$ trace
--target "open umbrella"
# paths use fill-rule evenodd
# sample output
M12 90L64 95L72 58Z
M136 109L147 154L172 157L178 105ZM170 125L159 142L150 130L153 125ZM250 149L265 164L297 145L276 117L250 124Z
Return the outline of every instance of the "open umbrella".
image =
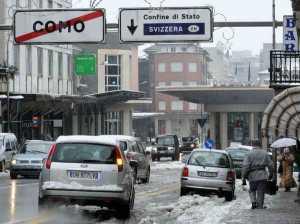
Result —
M273 148L282 148L286 147L295 146L297 144L296 139L290 138L281 138L277 140L272 143L271 146Z

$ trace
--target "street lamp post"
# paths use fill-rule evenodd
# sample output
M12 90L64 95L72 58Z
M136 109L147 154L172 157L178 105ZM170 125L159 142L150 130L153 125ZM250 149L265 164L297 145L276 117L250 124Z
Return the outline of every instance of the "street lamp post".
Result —
M272 0L272 14L273 28L272 26L273 30L272 43L272 49L275 50L276 46L276 11L275 0Z

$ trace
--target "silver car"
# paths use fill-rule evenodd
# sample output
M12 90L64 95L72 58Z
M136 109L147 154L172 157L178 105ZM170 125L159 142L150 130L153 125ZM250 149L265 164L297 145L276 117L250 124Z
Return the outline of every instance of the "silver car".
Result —
M138 138L130 136L120 135L103 135L98 137L103 140L107 139L111 139L118 142L122 151L123 151L128 161L129 161L134 173L134 182L138 181L139 182L145 183L149 183L150 177L151 168L150 165L150 153L147 153L144 146L139 140Z
M36 177L38 178L42 168L43 162L42 162L47 156L51 146L54 142L38 140L30 140L25 142L25 143L21 149L20 153L15 155L12 160L10 168L10 175L11 179L15 179L20 175L24 177L30 176L31 177Z
M116 213L119 218L129 218L130 212L134 205L135 193L132 170L117 142L112 140L102 140L97 136L60 136L52 147L50 151L47 159L44 164L40 177L39 190L39 207L52 205L49 201L61 202L67 204L92 205L116 209Z
M236 176L233 164L231 159L227 152L220 150L194 150L188 158L182 171L181 182L181 196L187 194L192 191L202 193L216 193L220 196L225 196L225 201L230 201L234 198L235 192L235 188Z

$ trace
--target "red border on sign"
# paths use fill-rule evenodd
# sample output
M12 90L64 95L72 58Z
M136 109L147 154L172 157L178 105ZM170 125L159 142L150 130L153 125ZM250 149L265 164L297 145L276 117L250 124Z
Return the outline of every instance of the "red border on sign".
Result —
M73 26L79 21L83 21L81 22L87 21L104 16L104 15L102 11L96 11L91 13L90 13L65 21L65 23L69 23L71 25L69 26ZM40 30L42 31L37 32L33 32L21 35L15 38L15 41L18 43L22 43L47 34L49 33L44 29ZM59 28L59 24L55 24L55 29L54 27L53 32L57 31L60 27ZM51 28L54 26L50 27Z

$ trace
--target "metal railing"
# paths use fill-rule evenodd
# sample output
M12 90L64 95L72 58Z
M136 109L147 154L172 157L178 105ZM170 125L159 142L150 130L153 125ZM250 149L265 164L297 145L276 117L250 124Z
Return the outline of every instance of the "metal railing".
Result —
M270 87L273 88L287 88L291 87L298 86L300 85L300 51L291 52L275 50L270 52Z

